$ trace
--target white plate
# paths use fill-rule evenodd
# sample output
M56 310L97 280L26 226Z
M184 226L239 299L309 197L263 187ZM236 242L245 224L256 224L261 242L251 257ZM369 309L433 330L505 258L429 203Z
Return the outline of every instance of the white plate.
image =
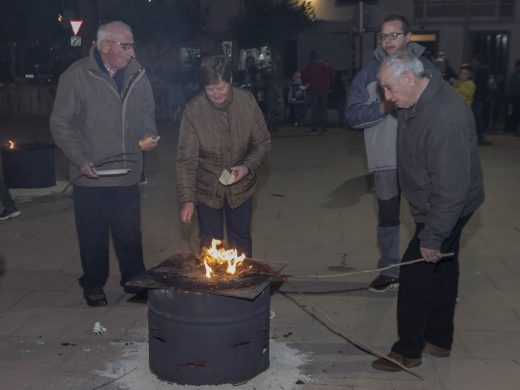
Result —
M96 172L98 176L107 176L124 175L130 172L132 170L130 169L113 169L111 170L97 170Z

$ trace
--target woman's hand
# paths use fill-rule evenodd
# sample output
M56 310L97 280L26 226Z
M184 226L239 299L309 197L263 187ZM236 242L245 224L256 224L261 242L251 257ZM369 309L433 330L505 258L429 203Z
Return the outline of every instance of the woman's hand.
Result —
M231 171L235 171L236 172L235 183L240 181L241 180L248 174L249 174L249 170L246 166L242 165L238 165L230 168Z
M193 202L183 203L180 213L180 218L182 222L187 223L191 223L191 221L194 211L194 204Z

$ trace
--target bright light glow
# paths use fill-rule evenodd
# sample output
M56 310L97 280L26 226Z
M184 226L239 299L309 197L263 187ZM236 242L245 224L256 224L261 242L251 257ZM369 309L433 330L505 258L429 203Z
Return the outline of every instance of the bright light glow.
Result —
M11 150L15 148L16 145L14 141L10 140L8 140L9 145L9 149L11 149Z
M226 266L226 273L231 274L235 274L237 265L238 267L243 262L246 257L245 254L238 256L237 249L232 249L226 250L223 248L216 248L222 244L222 240L212 239L211 248L203 248L203 259L206 272L206 278L211 278L214 273L216 267L222 265Z
M416 42L435 42L437 39L437 35L435 34L412 34L411 41Z

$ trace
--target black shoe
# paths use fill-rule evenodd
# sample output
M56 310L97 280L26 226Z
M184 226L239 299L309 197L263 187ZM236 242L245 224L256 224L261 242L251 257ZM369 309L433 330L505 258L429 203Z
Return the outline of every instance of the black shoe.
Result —
M375 292L382 293L394 288L398 288L399 284L399 280L400 279L384 275L378 275L371 283L369 287L369 291Z
M22 213L15 208L11 209L4 209L4 210L0 215L0 221L2 221L14 218L20 215Z
M108 304L103 288L97 287L99 288L84 288L83 295L87 303L87 305L94 307L106 306Z

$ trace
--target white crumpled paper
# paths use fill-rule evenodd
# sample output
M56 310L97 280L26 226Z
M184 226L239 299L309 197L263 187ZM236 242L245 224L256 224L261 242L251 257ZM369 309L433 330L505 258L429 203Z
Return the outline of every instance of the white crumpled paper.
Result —
M94 325L93 329L93 333L97 335L104 333L108 330L99 323L101 322L96 322Z

